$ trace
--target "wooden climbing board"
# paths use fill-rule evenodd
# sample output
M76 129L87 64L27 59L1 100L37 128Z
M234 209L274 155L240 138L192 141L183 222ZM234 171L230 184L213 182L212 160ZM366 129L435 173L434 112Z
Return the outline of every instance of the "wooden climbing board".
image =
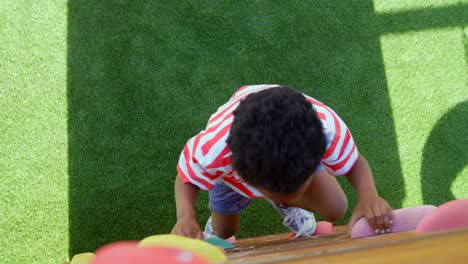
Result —
M334 234L289 240L290 234L281 234L240 240L235 244L236 248L226 251L228 258L228 263L232 264L239 263L253 263L257 264L270 263L400 263L441 263L445 264L468 263L468 229L426 234L417 234L413 232L406 232L389 234L365 238L351 239L347 234L347 226L337 226Z

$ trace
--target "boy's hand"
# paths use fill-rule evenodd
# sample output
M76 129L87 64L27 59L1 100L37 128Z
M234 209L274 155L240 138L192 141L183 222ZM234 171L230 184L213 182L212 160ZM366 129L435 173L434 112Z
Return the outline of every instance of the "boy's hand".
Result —
M362 217L365 217L376 234L381 234L385 233L390 232L394 217L392 209L386 200L376 195L375 197L359 200L349 222L349 232L357 221Z
M180 218L178 219L176 224L173 228L171 232L171 234L180 235L185 237L199 239L203 239L203 235L201 230L200 227L195 219L188 217L184 217L186 218Z

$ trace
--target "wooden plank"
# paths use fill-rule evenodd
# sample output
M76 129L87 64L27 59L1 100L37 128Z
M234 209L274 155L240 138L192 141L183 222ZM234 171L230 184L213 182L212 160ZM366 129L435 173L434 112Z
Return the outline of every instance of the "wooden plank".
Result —
M288 260L276 262L271 260L267 263L289 263L293 264L318 263L348 263L357 264L380 263L423 263L427 264L436 263L448 263L452 264L461 263L468 263L468 231L446 234L440 234L428 237L421 236L416 239L411 239L390 245L380 246L335 254L319 256L314 258L303 257L295 260Z
M236 249L235 251L239 251L244 248L250 247L254 247L256 248L271 245L286 243L291 240L289 239L292 233L281 233L283 234L278 234L259 237L248 238L239 240L235 243ZM331 238L340 237L347 238L347 233L348 229L347 226L338 226L334 228L334 233L328 235L314 236L314 238ZM292 241L299 241L304 238L299 238ZM228 255L232 252L228 251L226 252Z
M242 263L249 260L254 260L258 258L273 258L284 255L291 254L314 254L314 252L327 252L331 253L346 248L363 247L370 246L378 242L393 241L395 242L404 240L418 235L412 232L406 232L402 233L396 233L360 239L351 239L345 234L339 234L323 236L312 238L303 238L285 242L283 243L279 242L274 244L270 244L257 247L246 247L236 252L229 252L228 257L229 263Z
M464 257L465 263L468 263L468 251L465 253L458 252L463 248L464 250L468 249L468 229L448 232L425 235L419 235L413 232L408 232L391 234L367 238L342 240L337 242L332 239L322 237L314 239L313 238L305 239L296 247L283 246L279 244L275 246L266 246L257 251L253 250L245 251L246 255L237 255L233 254L229 255L228 263L312 263L338 263L342 262L363 263L401 262L407 259L414 261L424 259L431 261L434 259L440 260L440 257L429 257L437 254L445 259L451 259L457 262Z

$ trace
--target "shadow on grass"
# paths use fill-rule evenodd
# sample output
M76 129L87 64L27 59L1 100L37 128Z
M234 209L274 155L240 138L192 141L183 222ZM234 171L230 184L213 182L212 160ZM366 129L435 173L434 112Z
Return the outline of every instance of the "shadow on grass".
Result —
M389 33L401 33L405 32L432 29L451 27L459 27L468 24L468 4L458 3L456 4L430 8L424 8L414 9L397 12L392 12L379 14L377 19L376 24L382 34Z
M451 109L443 116L439 120L432 130L423 150L421 180L424 204L430 204L439 205L450 200L456 199L450 189L456 177L468 164L468 139L467 135L468 125L468 101L464 101Z
M69 171L70 255L93 250L106 243L118 240L139 240L151 234L170 232L175 220L173 185L179 153L187 139L202 130L208 118L238 87L245 84L268 83L289 84L324 102L336 110L349 126L360 150L372 166L380 193L396 208L400 207L404 196L403 183L379 40L383 28L374 26L378 19L370 1L318 1L286 3L218 1L116 1L69 0L68 55ZM239 236L253 236L286 231L275 211L264 202L252 204L242 215L242 226ZM199 220L202 225L208 215L205 192L198 204ZM350 208L354 207L356 200L351 188L340 179L350 198Z

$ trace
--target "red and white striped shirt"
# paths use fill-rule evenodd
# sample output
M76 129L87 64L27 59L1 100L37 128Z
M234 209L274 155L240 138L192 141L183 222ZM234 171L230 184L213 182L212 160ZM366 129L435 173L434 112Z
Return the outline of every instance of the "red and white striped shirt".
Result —
M263 195L241 178L231 165L231 152L226 142L233 120L233 113L241 101L250 94L274 87L279 85L255 85L251 86L243 86L232 96L228 102L223 105L210 117L206 129L202 131L197 135L189 139L182 152L177 167L178 173L183 182L195 185L204 190L211 190L215 184L222 181L237 192L248 198L261 198ZM322 103L306 95L304 95L316 111L319 118L322 122L327 144L326 151L321 162L325 166L336 176L345 175L351 170L358 158L358 152L351 134L346 125L333 110Z

